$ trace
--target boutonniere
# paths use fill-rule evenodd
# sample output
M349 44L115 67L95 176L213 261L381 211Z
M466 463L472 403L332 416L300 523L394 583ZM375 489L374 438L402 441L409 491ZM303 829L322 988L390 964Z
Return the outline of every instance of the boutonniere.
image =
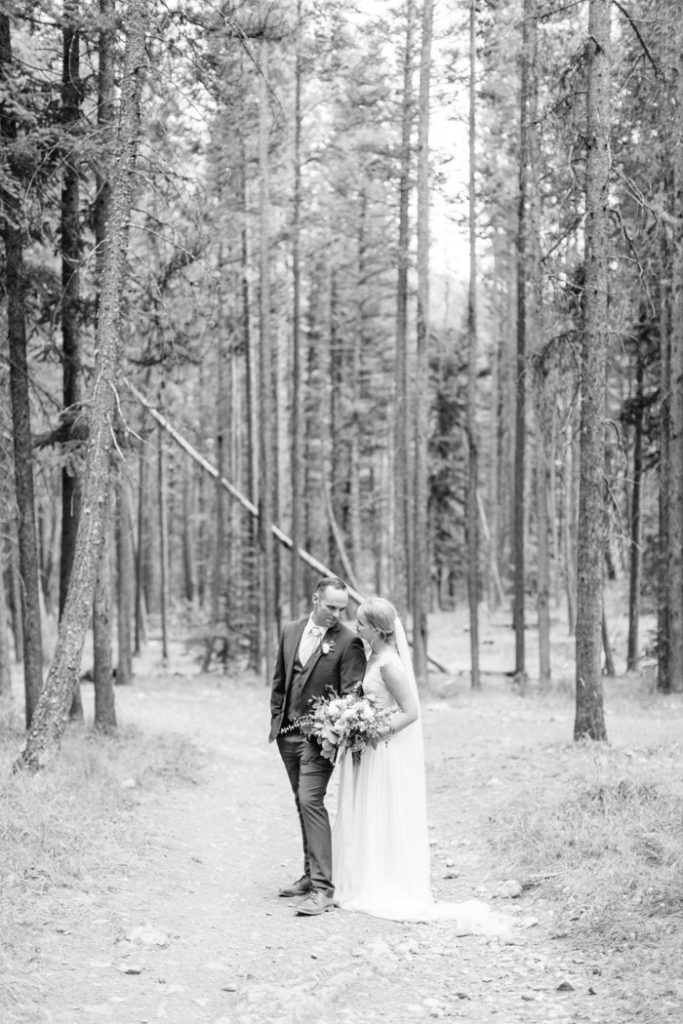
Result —
M321 646L321 650L323 655L330 653L335 647L335 639L331 639L323 642Z

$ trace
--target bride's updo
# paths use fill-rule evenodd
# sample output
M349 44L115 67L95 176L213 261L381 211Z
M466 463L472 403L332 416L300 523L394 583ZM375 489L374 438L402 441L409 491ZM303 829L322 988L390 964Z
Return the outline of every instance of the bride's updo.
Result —
M393 605L387 600L380 597L370 597L360 604L358 611L372 628L377 630L382 640L395 645L395 625L397 613Z

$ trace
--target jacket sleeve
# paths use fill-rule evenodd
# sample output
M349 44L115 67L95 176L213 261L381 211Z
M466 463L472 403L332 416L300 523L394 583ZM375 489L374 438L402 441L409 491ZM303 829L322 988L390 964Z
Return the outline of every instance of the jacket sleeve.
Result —
M271 692L271 718L280 713L284 705L285 695L286 674L284 652L284 630L280 637L273 673Z
M360 638L354 636L345 647L341 657L340 676L340 689L342 694L352 693L364 676L367 662L364 647Z

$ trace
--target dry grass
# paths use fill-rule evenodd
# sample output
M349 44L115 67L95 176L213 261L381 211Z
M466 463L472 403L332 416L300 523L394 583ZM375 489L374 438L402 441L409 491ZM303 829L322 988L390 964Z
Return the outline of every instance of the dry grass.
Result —
M46 920L59 920L66 908L90 899L93 892L106 889L119 868L125 866L140 839L136 834L134 811L140 791L166 785L170 775L176 785L193 780L201 771L201 755L181 737L145 735L129 728L112 737L94 734L82 728L69 728L64 739L60 756L47 771L33 775L22 773L11 775L11 766L24 737L7 720L0 727L0 865L0 933L3 939L0 973L15 955L22 959Z
M683 787L680 746L667 742L637 753L584 743L558 751L554 776L532 794L525 793L510 807L500 812L498 843L513 867L530 886L542 885L559 903L558 932L578 931L584 940L592 939L606 947L617 947L624 943L661 941L683 953Z

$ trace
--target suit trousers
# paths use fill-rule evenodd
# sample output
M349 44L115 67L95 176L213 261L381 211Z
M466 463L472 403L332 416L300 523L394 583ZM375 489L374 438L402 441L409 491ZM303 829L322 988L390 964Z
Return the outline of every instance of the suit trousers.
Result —
M304 875L310 879L312 887L333 895L331 832L329 818L324 802L327 786L333 770L333 765L330 760L322 756L320 745L296 731L277 737L277 745L286 769L293 792L301 828L304 853Z

